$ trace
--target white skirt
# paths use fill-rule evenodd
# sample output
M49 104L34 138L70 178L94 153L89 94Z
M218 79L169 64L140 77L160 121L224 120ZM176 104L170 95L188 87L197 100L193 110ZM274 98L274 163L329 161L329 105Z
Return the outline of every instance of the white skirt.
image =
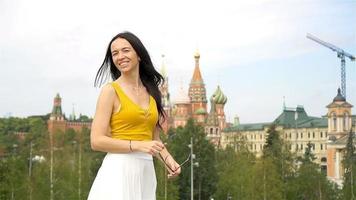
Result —
M157 183L152 156L149 154L138 152L133 153L107 153L97 174L89 193L88 200L156 200L156 187Z

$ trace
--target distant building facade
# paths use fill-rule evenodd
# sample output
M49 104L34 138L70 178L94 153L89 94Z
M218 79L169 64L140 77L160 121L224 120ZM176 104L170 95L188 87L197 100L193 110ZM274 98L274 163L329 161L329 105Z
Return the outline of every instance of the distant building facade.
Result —
M280 137L286 142L289 147L290 151L296 153L298 157L303 155L308 143L312 143L312 150L316 157L315 162L319 164L329 179L340 185L342 184L344 170L342 163L345 151L347 136L353 126L355 131L355 124L352 123L356 118L351 112L352 105L347 102L342 96L339 89L338 94L328 106L327 104L328 111L326 116L320 117L316 117L308 116L303 107L298 105L297 108L284 108L282 113L272 122L264 123L239 124L237 119L235 124L222 132L221 144L224 149L228 145L236 145L236 141L243 141L247 143L249 150L255 153L258 157L262 155L263 147L266 141L268 128L272 123L276 125L276 130L280 132Z

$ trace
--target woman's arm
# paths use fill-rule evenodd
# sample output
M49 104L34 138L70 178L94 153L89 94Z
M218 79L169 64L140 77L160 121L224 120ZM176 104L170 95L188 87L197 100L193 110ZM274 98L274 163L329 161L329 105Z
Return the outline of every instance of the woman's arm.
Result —
M91 148L96 151L110 152L115 153L126 153L134 151L139 151L154 154L162 150L165 146L159 141L132 141L130 146L130 141L126 140L115 139L111 138L109 133L110 127L110 120L113 110L115 100L118 100L114 88L110 84L106 84L103 88L99 96L97 103L96 112L92 123L90 139L91 139Z

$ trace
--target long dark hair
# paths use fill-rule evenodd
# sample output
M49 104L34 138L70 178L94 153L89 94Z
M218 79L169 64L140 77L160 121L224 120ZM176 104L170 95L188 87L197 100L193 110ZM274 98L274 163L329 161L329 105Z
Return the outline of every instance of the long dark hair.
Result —
M162 124L166 117L161 103L161 93L158 87L164 80L161 74L156 71L154 67L148 52L140 40L137 36L130 32L122 32L113 37L108 46L104 60L96 75L94 86L101 86L110 74L112 80L115 80L121 76L121 73L115 65L112 60L111 47L112 42L118 38L122 38L128 41L131 45L140 59L139 66L139 75L141 80L143 84L146 88L149 94L155 99L159 116L159 123L157 123L158 127L162 129L161 123Z

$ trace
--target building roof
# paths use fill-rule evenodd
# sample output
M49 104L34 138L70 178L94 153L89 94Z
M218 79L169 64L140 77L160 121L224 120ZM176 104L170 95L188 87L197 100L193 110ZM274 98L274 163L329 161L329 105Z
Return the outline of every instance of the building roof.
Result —
M196 110L195 113L195 114L199 114L197 115L202 114L207 114L207 112L204 108L200 108Z
M271 125L271 123L250 123L246 124L240 124L236 126L229 127L225 129L224 128L224 132L228 132L241 131L253 131L264 130L264 127Z
M342 96L340 88L338 88L337 95L333 100L333 102L338 101L346 101L345 97L343 96Z
M285 108L281 114L272 122L266 123L259 123L241 124L237 125L224 129L225 132L242 131L247 131L262 130L267 126L271 125L273 123L284 128L316 128L318 127L325 128L329 125L328 124L327 118L312 117L307 115L307 114L302 106L298 106L297 108Z

